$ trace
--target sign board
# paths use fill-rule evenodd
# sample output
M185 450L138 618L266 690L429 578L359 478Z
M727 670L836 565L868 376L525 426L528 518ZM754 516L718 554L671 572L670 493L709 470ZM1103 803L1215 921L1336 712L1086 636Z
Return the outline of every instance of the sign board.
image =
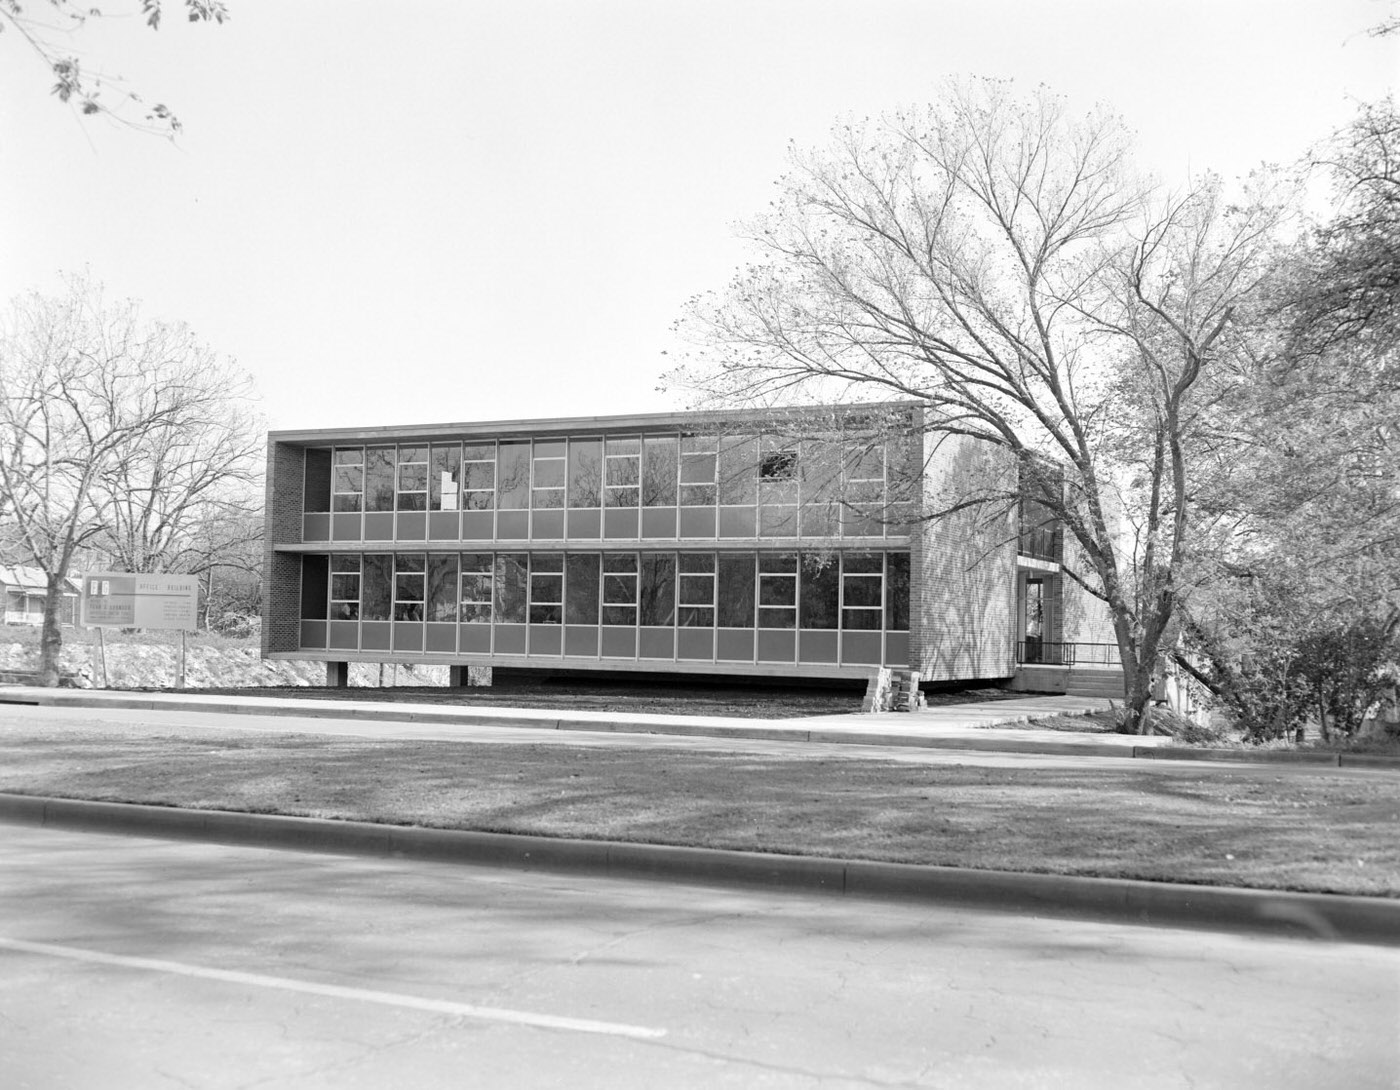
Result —
M156 629L178 629L193 631L197 629L199 582L195 575L180 575L114 573L89 573L82 578L81 612L80 623L87 626Z

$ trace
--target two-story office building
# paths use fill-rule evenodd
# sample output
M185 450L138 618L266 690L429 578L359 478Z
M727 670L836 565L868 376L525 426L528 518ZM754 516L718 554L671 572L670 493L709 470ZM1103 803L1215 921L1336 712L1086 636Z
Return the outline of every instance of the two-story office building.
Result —
M331 683L344 683L347 663L357 661L803 677L865 677L877 666L911 667L930 680L1011 678L1018 660L1063 637L1057 536L1043 528L1021 534L1014 509L997 518L970 511L925 523L920 517L940 489L1006 469L1005 459L980 443L927 436L917 405L811 408L787 413L676 414L271 433L269 439L263 653L269 657L325 660Z

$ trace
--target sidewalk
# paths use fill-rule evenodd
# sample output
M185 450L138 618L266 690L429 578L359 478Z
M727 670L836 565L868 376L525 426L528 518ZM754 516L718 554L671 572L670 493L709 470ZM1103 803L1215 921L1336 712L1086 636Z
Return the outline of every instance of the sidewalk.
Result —
M568 731L629 733L855 745L930 748L986 752L1180 760L1275 763L1400 769L1400 759L1362 755L1188 748L1175 746L1168 737L1038 730L1022 724L1033 718L1107 709L1111 702L1101 698L1050 695L925 708L913 713L860 713L780 719L757 719L552 709L524 709L396 703L388 701L157 693L126 691L4 687L0 689L0 709L6 704L301 717L420 724L429 729L450 726L524 727Z

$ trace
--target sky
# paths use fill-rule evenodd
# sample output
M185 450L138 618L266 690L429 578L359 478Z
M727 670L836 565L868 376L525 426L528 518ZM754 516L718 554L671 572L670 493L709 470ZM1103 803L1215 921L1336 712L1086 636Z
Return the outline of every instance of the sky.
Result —
M254 377L269 427L288 429L643 413L686 407L684 395L657 389L677 344L671 327L689 296L723 287L748 254L735 229L771 201L789 146L822 146L835 123L934 100L947 76L1009 77L1027 91L1044 82L1079 110L1106 103L1138 133L1138 163L1173 186L1208 168L1235 179L1262 162L1287 162L1400 82L1400 34L1377 40L1364 32L1398 10L1391 0L417 0L401 3L229 0L229 23L188 26L174 0L158 33L143 26L137 0L96 0L106 13L69 40L87 68L120 75L148 100L168 103L185 125L175 142L79 116L49 95L49 74L12 32L0 38L0 296L58 289L61 274L87 271L111 296L138 299L147 317L183 322Z

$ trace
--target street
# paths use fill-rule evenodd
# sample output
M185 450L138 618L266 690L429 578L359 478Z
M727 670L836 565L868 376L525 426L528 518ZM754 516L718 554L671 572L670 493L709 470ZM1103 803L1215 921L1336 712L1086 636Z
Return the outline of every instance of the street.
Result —
M1077 922L803 895L757 893L264 850L0 826L0 1064L6 1088L734 1086L1125 1087L1391 1087L1400 1071L1400 950Z

